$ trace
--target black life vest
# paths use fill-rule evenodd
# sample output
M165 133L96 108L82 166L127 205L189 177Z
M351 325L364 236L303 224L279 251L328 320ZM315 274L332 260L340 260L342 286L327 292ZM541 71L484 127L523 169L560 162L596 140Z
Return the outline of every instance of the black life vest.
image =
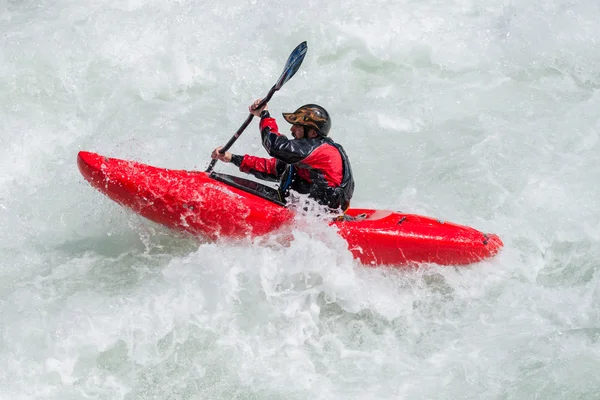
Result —
M341 155L343 170L341 185L335 187L320 185L305 181L299 178L295 167L291 164L287 164L280 180L279 192L282 199L286 199L291 189L303 194L307 194L319 203L328 207L333 210L338 209L344 211L349 207L351 199L353 195L355 185L350 163L347 155L343 147L332 140L328 138L323 138L325 142L335 147Z

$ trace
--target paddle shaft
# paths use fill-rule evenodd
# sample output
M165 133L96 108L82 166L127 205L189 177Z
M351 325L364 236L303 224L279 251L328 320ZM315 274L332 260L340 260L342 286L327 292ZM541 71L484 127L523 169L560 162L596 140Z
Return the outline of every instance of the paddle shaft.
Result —
M243 132L249 125L253 119L254 115L250 113L244 122L236 132L227 143L226 145L222 147L219 151L220 154L224 154L235 142ZM261 108L270 101L273 95L277 90L276 86L273 86L267 95L256 107L257 110ZM210 173L214 167L218 159L213 159L210 163L206 171L206 172Z
M259 109L269 102L274 93L280 89L298 70L305 56L307 49L306 40L297 46L292 52L288 58L283 71L276 83L270 90L266 97L257 105L255 109ZM222 155L229 149L251 122L254 114L250 113L245 121L242 125L225 146L218 151ZM217 159L213 159L210 163L206 171L207 173L211 172L217 161Z

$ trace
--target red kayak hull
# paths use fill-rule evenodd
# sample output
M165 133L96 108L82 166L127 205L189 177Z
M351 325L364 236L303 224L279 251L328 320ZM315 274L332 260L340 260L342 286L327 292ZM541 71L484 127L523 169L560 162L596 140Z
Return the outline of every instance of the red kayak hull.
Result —
M294 218L293 211L255 194L212 178L205 172L164 169L132 161L104 157L95 153L81 151L78 155L77 161L80 172L90 184L113 200L142 216L176 231L185 232L215 240L219 238L240 238L264 236L292 223ZM493 234L485 234L475 229L422 216L383 210L349 209L346 214L354 219L333 222L339 233L348 243L348 248L356 259L367 265L408 265L422 263L434 263L442 265L466 265L492 257L497 254L503 245L499 237Z

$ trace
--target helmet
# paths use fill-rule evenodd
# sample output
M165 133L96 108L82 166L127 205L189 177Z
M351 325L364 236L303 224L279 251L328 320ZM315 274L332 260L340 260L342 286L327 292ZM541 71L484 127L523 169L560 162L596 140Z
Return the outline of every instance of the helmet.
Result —
M328 134L331 127L331 120L327 111L321 106L314 104L306 104L297 109L294 113L283 113L283 116L287 122L293 125L299 125L315 129L319 134L326 137Z

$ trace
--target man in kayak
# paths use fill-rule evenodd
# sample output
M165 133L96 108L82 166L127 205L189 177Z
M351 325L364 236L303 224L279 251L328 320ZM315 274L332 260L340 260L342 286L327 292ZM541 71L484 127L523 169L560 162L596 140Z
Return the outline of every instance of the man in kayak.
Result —
M275 119L270 117L267 105L261 108L256 108L261 99L254 102L249 108L250 113L261 118L259 126L264 148L272 158L265 158L247 155L236 155L229 152L219 154L220 146L211 153L211 158L226 162L230 162L239 167L240 171L251 174L260 179L280 182L279 191L282 198L287 198L291 190L304 194L333 210L347 210L354 191L354 182L349 160L343 148L328 137L331 125L330 116L324 108L315 104L308 104L299 108L293 113L283 113L283 118L293 126L289 129L294 139L289 139L279 133Z

